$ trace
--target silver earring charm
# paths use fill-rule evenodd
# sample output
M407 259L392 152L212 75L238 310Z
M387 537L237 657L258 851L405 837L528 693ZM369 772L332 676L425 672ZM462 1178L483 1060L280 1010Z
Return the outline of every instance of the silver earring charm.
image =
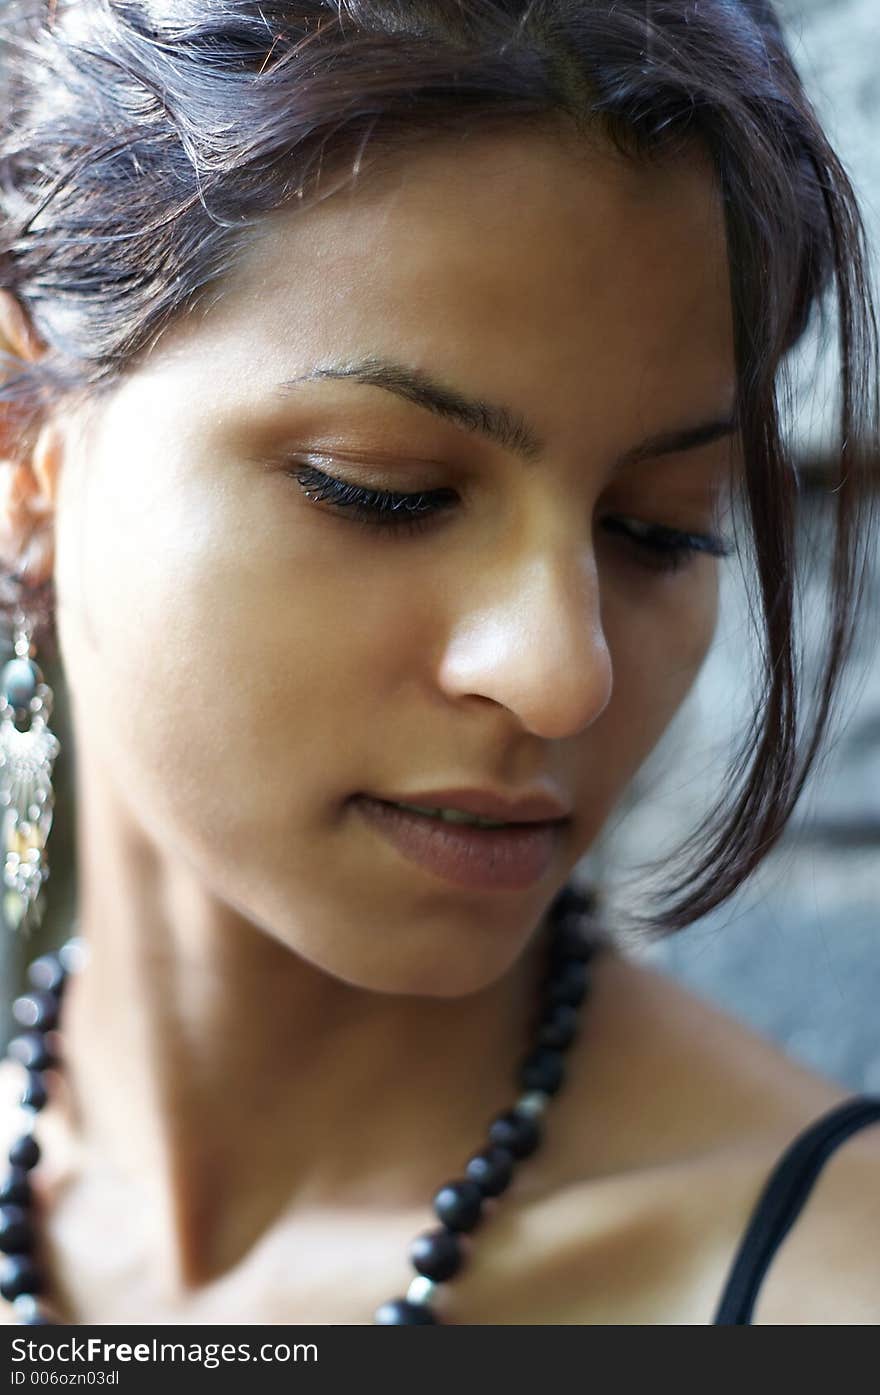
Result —
M53 819L54 795L51 779L53 765L61 745L47 724L53 707L53 693L31 655L33 627L27 616L19 610L14 618L14 658L7 662L0 676L0 839L4 861L3 919L8 927L27 936L42 923L43 907L42 887L48 876L46 846Z

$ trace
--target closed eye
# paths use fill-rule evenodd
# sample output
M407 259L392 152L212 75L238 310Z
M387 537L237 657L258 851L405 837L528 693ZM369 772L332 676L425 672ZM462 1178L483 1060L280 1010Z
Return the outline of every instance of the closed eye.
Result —
M299 485L305 495L316 502L327 503L353 520L385 531L392 536L406 536L427 529L458 502L458 493L448 488L412 493L375 490L337 479L309 465L299 465L286 471ZM679 570L701 552L716 557L730 556L734 549L732 543L716 534L693 534L670 528L611 516L602 521L606 530L622 536L636 549L642 563L654 571L669 572Z

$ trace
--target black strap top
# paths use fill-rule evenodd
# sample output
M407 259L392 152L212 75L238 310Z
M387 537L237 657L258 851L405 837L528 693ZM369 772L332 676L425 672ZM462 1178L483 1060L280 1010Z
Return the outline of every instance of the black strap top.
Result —
M797 1218L807 1199L821 1169L834 1150L860 1128L880 1123L880 1096L852 1096L835 1106L803 1130L784 1153L773 1170L756 1204L735 1258L712 1325L749 1325L760 1285L775 1253Z

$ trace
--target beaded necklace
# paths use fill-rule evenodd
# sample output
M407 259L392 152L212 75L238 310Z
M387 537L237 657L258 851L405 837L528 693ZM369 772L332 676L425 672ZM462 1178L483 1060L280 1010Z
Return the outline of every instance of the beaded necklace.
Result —
M407 1256L416 1273L405 1295L385 1301L373 1314L374 1325L419 1325L440 1323L432 1305L438 1286L458 1274L465 1259L459 1237L475 1229L482 1216L484 1200L500 1196L510 1186L517 1165L537 1151L543 1140L542 1115L565 1081L564 1055L579 1030L579 1009L591 986L591 960L610 942L595 920L595 894L566 885L555 897L549 911L548 955L531 1047L518 1067L515 1079L520 1093L513 1105L489 1120L486 1143L464 1164L463 1175L442 1185L431 1202L440 1225L415 1237ZM0 1250L5 1256L0 1277L0 1295L13 1305L19 1323L26 1325L63 1325L44 1300L47 1284L37 1257L38 1246L30 1174L42 1155L34 1132L35 1120L50 1098L45 1072L62 1066L59 1020L66 982L86 963L87 945L74 936L59 951L41 955L27 967L28 992L14 1001L13 1014L24 1030L10 1041L6 1056L20 1063L27 1076L18 1103L25 1116L23 1130L8 1150L9 1169L0 1183Z

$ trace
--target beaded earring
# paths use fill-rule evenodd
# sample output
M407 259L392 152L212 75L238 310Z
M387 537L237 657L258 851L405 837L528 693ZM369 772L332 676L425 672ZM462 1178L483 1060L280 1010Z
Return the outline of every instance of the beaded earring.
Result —
M49 876L46 846L53 819L54 795L51 779L53 766L61 744L48 726L54 696L34 658L33 622L19 609L14 616L13 647L15 656L6 663L0 676L0 838L4 857L3 880L3 920L10 929L27 936L42 923L43 910L42 886Z

